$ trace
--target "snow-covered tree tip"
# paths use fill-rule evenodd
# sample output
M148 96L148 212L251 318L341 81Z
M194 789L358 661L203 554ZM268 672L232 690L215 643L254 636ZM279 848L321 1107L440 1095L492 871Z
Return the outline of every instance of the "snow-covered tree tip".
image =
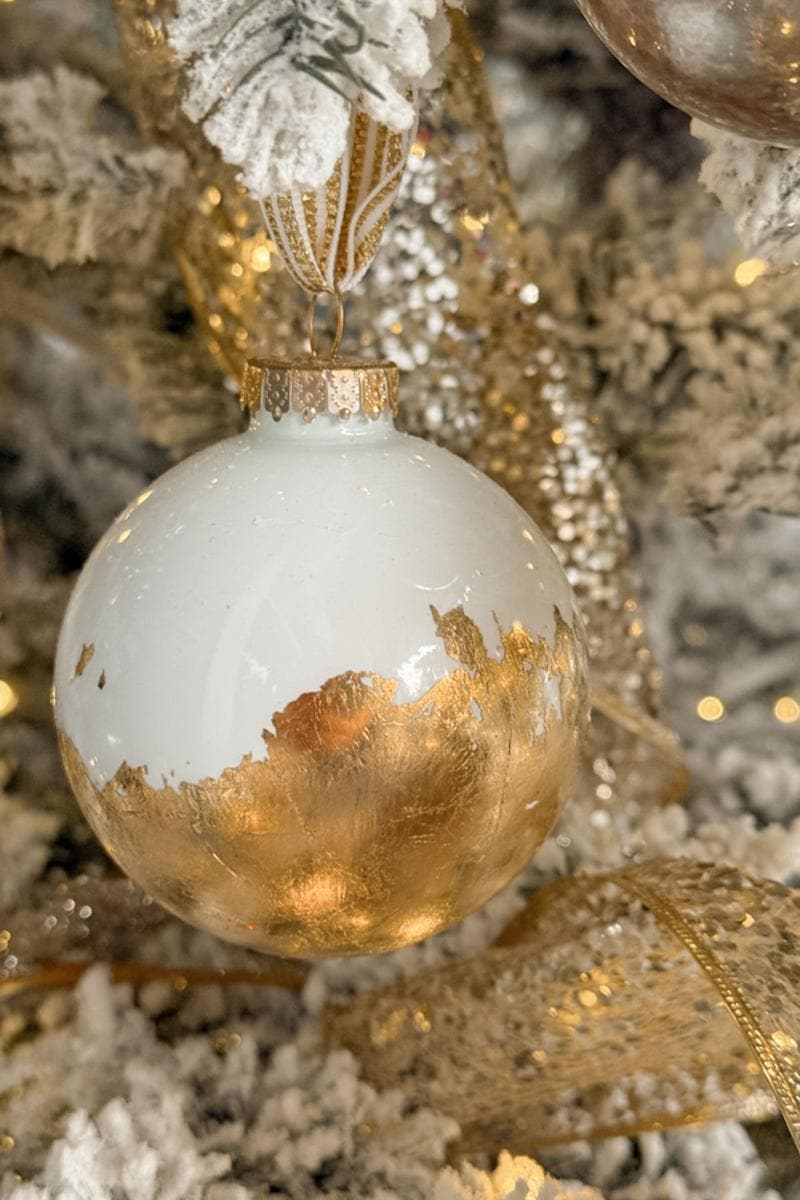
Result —
M797 267L800 261L800 148L784 148L762 143L710 125L695 119L691 127L693 135L705 142L709 152L700 171L700 182L719 199L723 208L734 221L737 233L746 250L763 258L765 265L774 270Z
M396 131L408 130L416 119L411 94L431 82L436 61L450 34L444 8L453 0L180 0L178 14L169 28L169 41L187 70L187 88L182 107L189 118L202 123L206 135L226 161L240 167L239 179L254 193L263 196L295 188L317 189L330 175L345 149L352 102L356 101L374 118Z

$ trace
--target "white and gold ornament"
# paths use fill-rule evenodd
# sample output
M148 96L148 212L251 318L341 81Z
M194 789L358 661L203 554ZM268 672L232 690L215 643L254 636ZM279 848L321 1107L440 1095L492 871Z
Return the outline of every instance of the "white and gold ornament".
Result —
M120 515L87 562L67 612L57 654L55 708L66 772L89 821L118 864L170 910L220 936L282 954L308 957L384 951L431 935L487 901L524 865L552 825L573 778L586 711L583 634L564 573L536 525L502 489L450 453L395 430L396 367L311 359L296 364L252 362L243 393L253 415L249 431L195 455L159 479Z
M363 274L376 251L410 146L410 131L397 133L356 104L351 115L346 150L320 188L268 195L262 207L269 232L293 276L308 292L311 357L294 363L254 359L245 372L241 398L251 414L250 430L191 457L136 498L103 538L84 569L65 617L57 655L55 706L64 762L74 790L93 828L120 866L167 908L222 937L280 954L309 957L386 951L433 934L486 902L525 864L551 827L574 778L586 711L584 636L565 575L540 530L508 494L459 458L394 428L399 373L393 364L340 361L344 292ZM336 297L337 329L329 359L315 354L314 303L323 291Z

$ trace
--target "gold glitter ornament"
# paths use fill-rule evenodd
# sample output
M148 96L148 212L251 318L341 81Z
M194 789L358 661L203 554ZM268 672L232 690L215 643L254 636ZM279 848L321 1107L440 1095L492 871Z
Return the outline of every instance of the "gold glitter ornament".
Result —
M737 133L779 145L800 144L800 6L796 0L577 0L578 6L611 52L651 89L684 111Z
M398 373L392 364L311 358L296 362L254 360L247 367L242 397L252 416L249 431L196 454L146 489L117 519L91 556L74 591L62 628L56 662L55 710L64 765L82 810L120 867L172 912L231 941L283 955L305 957L381 952L419 940L462 918L497 892L527 862L552 825L575 779L587 709L584 636L567 579L539 529L502 489L454 456L394 428Z

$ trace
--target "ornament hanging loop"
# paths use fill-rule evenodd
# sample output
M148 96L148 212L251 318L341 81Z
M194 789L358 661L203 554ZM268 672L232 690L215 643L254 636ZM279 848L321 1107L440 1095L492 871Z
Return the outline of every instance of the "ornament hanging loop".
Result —
M331 292L317 292L309 294L307 311L307 334L310 352L313 358L324 358L335 359L338 355L344 331L344 302L342 294L339 288L335 287ZM336 323L332 341L329 352L326 356L320 353L315 325L317 305L321 295L332 295L335 301Z

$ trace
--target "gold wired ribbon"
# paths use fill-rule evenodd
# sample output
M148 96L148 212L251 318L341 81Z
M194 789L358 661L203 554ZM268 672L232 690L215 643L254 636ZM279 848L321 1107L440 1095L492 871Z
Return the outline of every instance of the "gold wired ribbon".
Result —
M420 974L359 998L327 1016L330 1040L357 1053L368 1081L381 1088L402 1087L417 1103L435 1106L460 1122L463 1150L535 1150L556 1144L732 1118L759 1119L772 1114L777 1103L800 1147L800 894L779 884L753 880L738 870L680 860L656 860L601 876L575 876L539 891L493 947L480 955Z
M414 1102L433 1106L457 1119L462 1131L457 1151L512 1149L524 1153L574 1141L731 1119L760 1120L781 1111L797 1144L800 1140L800 892L768 881L754 880L737 869L662 858L601 875L578 875L541 889L488 950L354 997L345 1007L330 1007L324 1017L329 1043L353 1050L368 1081L381 1089L401 1087ZM40 988L73 985L88 966L113 955L112 978L137 985L161 978L179 989L207 983L301 989L306 969L241 950L230 970L194 963L188 969L134 961L148 934L173 920L126 881L65 883L49 901L12 919L0 942L0 998L19 998Z
M246 983L300 991L306 978L302 964L243 951L236 962L223 968L196 960L179 967L136 960L148 938L171 923L179 927L177 921L129 880L117 877L96 879L83 875L48 889L42 884L31 906L17 911L0 931L0 1001L40 990L75 986L89 968L101 962L109 968L112 981L137 985L155 981L171 983L179 992L192 985Z

